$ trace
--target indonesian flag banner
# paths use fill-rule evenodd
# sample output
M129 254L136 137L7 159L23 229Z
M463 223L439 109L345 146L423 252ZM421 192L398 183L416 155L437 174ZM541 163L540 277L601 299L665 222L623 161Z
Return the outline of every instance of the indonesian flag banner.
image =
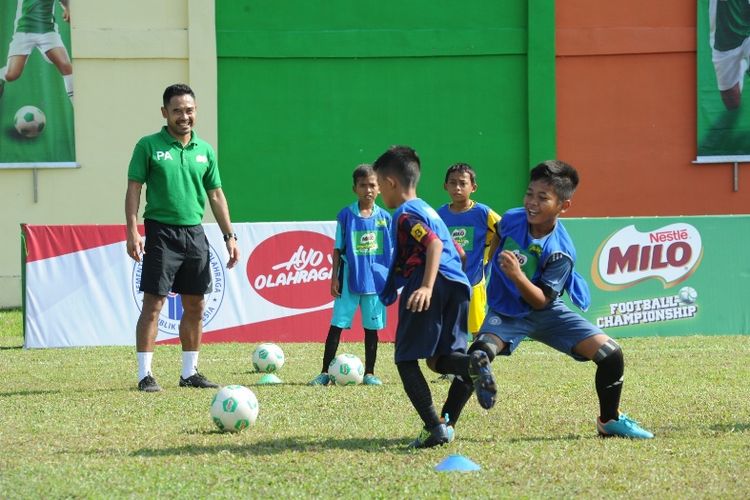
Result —
M330 291L335 222L259 223L235 224L242 258L232 269L225 268L228 257L218 224L204 224L210 247L212 289L205 297L205 311L203 321L203 342L303 342L324 341L330 324L333 301ZM143 294L139 290L141 266L126 255L125 225L70 225L62 226L22 225L24 247L24 308L25 348L36 348L135 344L135 327L141 308ZM183 312L180 295L169 294L159 319L157 343L179 343L179 321ZM387 328L378 335L382 341L393 341L397 310L392 306L388 312ZM351 333L343 334L346 341L362 340L363 336L359 311L353 320Z

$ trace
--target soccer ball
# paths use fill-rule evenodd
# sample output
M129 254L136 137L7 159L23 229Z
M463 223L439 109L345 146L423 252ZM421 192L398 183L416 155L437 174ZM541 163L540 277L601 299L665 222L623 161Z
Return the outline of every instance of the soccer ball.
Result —
M285 358L283 351L278 345L271 343L264 343L257 346L252 356L253 367L258 372L272 373L280 370L284 364Z
M340 354L331 362L328 369L328 373L332 381L337 385L356 385L362 383L364 372L364 367L361 361L357 356L350 354Z
M29 139L36 137L42 132L46 124L46 117L43 111L34 106L27 105L20 108L16 113L14 117L14 125L18 133L22 136Z
M678 293L679 298L682 303L686 304L690 304L694 303L697 299L698 295L697 291L693 288L688 286L685 286L680 289Z
M232 432L239 432L254 424L257 418L259 410L259 405L255 395L249 388L239 385L229 385L220 389L211 402L210 414L214 423L221 431Z

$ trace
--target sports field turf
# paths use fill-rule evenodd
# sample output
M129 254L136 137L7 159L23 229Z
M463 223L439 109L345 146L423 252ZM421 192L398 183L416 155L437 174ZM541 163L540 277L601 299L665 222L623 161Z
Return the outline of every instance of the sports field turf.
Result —
M401 387L392 360L393 344L381 343L376 371L386 384L381 387L309 387L304 384L320 370L321 344L281 344L288 360L279 374L285 385L255 386L261 375L251 372L252 344L213 344L202 347L200 370L218 382L248 385L256 394L261 406L257 425L239 434L218 433L207 412L214 391L177 388L180 365L179 346L158 346L154 361L154 373L165 390L155 395L136 392L136 365L133 347L23 350L20 311L0 311L0 498L119 497L313 497L396 498L585 497L750 497L750 344L745 336L706 336L621 339L627 362L622 409L657 435L650 441L597 438L594 424L597 408L593 384L594 364L576 362L537 343L526 342L512 358L494 362L501 397L493 411L484 411L472 399L461 419L455 443L439 448L411 451L404 446L417 435L421 423ZM461 454L483 467L479 472L435 472L434 466L451 454ZM439 381L430 384L436 401L443 401L449 384ZM363 356L363 346L350 342L339 349Z

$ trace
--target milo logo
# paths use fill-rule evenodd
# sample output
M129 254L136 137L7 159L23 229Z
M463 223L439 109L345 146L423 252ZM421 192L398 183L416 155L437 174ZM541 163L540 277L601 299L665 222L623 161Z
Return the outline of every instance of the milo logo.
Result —
M593 260L591 272L595 283L600 288L606 290L620 290L650 278L661 280L665 288L673 287L687 279L699 266L703 253L701 235L694 226L684 223L675 223L655 230L642 232L633 225L620 229L604 241L599 247Z
M472 251L473 249L474 226L453 226L449 228L452 239L467 252Z

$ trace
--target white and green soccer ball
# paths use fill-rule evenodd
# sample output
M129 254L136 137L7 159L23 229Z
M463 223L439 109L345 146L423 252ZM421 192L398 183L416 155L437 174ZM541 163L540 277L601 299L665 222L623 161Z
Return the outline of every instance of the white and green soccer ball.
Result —
M332 382L336 385L356 385L362 383L364 375L364 366L361 361L357 356L350 354L339 354L329 365L328 374Z
M14 117L14 125L17 132L23 137L29 139L37 137L43 131L46 124L46 116L42 110L34 106L27 105L18 109Z
M698 295L697 291L693 287L685 286L680 289L678 293L679 298L682 303L687 304L692 304L696 302Z
M229 385L220 389L211 402L210 413L212 419L215 424L221 431L230 432L239 432L253 425L256 421L259 411L259 404L255 395L249 388L239 385Z
M285 362L285 357L283 351L278 345L271 343L264 343L257 346L252 356L252 361L254 369L258 372L269 373L277 372L281 369Z

